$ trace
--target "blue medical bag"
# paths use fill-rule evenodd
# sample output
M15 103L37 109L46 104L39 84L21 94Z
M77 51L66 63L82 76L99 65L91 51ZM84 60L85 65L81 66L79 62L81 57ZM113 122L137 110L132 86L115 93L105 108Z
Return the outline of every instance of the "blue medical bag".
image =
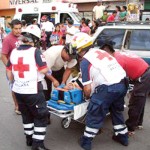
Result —
M73 110L73 108L74 106L83 102L83 94L82 90L78 89L69 90L67 91L63 91L55 89L54 89L51 94L51 100L48 101L48 105L54 108L61 110ZM60 103L59 100L63 101L63 103Z

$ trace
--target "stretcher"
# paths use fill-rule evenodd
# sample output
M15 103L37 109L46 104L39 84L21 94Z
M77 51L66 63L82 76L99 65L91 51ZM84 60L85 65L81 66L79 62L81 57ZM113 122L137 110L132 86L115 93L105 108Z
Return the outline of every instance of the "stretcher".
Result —
M85 115L87 111L88 102L85 101L83 97L83 93L81 89L73 88L75 89L70 90L66 90L62 88L57 88L53 90L51 94L51 98L47 103L47 108L48 108L50 113L61 118L62 118L61 125L62 127L66 129L69 128L72 119L73 120L83 123L85 119Z

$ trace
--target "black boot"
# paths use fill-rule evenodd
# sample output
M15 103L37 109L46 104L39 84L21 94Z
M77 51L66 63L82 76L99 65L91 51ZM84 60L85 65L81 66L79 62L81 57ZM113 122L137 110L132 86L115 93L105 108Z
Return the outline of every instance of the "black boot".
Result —
M30 150L51 150L49 149L44 146L40 147L42 146L37 146L39 147L32 147L32 149Z
M32 136L33 135L26 135L26 145L28 146L32 146L32 141L33 143Z
M32 149L30 150L51 150L45 147L43 142L45 141L42 141L34 140L32 145Z
M83 136L79 139L81 140L79 142L81 143L79 143L81 147L85 150L91 150L92 148L92 142L93 138L90 138Z

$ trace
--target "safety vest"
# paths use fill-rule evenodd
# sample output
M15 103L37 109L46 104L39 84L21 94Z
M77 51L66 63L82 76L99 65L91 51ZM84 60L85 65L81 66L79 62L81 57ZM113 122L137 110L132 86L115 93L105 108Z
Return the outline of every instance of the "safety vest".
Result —
M13 91L20 94L36 94L37 92L37 85L38 77L37 72L38 72L35 60L35 50L37 49L32 47L27 50L20 50L14 49L12 52L10 57L10 61L12 65L12 72L14 76L14 82L12 90Z
M100 75L96 74L97 78L100 76L103 76L104 80L103 79L101 84L111 85L112 84L119 83L126 75L125 71L122 68L116 60L116 59L106 52L102 50L96 49L91 49L89 52L84 55L84 59L85 58L91 63L93 67L99 70Z

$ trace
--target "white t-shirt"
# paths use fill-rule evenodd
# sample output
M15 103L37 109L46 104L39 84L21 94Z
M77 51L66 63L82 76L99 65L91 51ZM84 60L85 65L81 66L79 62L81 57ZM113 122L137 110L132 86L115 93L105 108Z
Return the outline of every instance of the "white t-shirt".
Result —
M72 59L70 62L66 62L62 59L61 54L62 51L64 46L63 46L57 45L59 46L53 46L46 50L43 54L45 56L48 68L52 70L53 71L57 71L61 69L62 67L66 66L67 68L71 68L75 66L77 64L77 60L76 59Z
M95 15L96 20L97 19L102 17L103 16L103 12L106 8L106 7L102 5L98 6L96 6L98 5L94 6L93 11Z
M46 21L47 22L43 22L42 25L41 29L43 29L47 32L52 32L54 29L55 28L52 22Z
M72 35L68 34L66 34L66 43L70 43L73 37L73 35L78 32L79 32L79 30L73 26L69 27L67 25L67 32L72 33L70 34L74 34Z

